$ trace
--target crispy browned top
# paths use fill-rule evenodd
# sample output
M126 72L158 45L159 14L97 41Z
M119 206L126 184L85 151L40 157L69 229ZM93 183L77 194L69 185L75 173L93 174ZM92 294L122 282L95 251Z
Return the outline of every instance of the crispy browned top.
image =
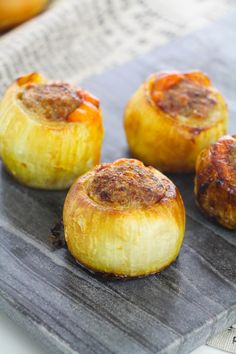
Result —
M210 148L211 160L217 173L219 178L223 181L224 180L227 182L232 182L236 186L236 135L232 136L225 136L221 138L214 144Z
M81 99L76 88L64 82L46 82L48 83L34 84L30 84L24 88L20 98L25 106L32 111L39 114L45 118L49 120L53 120L60 121L66 120L70 113L71 113L80 106L82 100Z
M212 94L211 90L209 88L202 86L187 79L184 79L179 82L163 92L163 93L156 103L163 111L173 116L182 115L186 117L194 116L202 118L206 117L211 109L216 105L216 101Z
M95 170L95 174L90 179L87 184L87 192L90 198L100 204L113 205L125 207L136 207L134 208L148 207L160 201L165 195L169 182L168 178L162 178L157 174L153 168L146 167L139 161L131 159L122 159L109 164L102 164Z
M234 141L231 145L229 151L228 160L229 158L229 163L234 172L235 176L235 180L236 178L236 141Z

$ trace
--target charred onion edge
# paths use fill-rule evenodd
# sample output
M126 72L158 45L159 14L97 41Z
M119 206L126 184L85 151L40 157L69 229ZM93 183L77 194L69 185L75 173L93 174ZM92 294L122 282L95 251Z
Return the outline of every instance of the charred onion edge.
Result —
M232 142L236 147L236 135L225 135L219 139L216 143L212 144L208 149L204 149L199 155L196 165L196 171L194 191L195 195L195 202L203 214L210 220L216 221L221 225L229 229L234 230L236 229L236 219L233 223L223 219L220 215L215 214L210 210L204 207L204 196L206 196L209 188L215 188L218 193L222 192L223 200L218 202L220 203L224 202L236 208L236 184L232 187L232 181L236 180L236 170L233 169L228 159L228 155L232 146ZM210 196L209 200L211 200Z
M219 139L216 143L212 144L209 149L204 149L200 154L198 158L199 161L203 158L205 159L208 156L209 162L208 166L204 166L204 170L209 171L208 175L202 171L198 172L199 162L195 168L197 169L196 173L197 173L196 177L197 181L202 178L206 178L205 182L197 182L198 192L205 193L205 192L212 182L221 188L225 189L227 193L236 193L236 185L233 190L230 180L225 175L227 172L234 173L230 164L227 158L227 155L230 151L231 145L230 147L231 142L236 144L236 135L225 135ZM224 143L224 150L221 156L221 151L217 150L217 145L220 143ZM222 156L224 158L222 161ZM235 173L236 176L236 170Z

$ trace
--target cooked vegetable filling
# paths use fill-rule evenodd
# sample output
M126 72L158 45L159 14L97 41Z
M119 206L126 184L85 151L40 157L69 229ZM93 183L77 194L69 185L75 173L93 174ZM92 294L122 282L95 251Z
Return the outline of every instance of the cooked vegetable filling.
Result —
M67 120L68 116L75 110L79 107L82 102L82 100L78 93L78 90L72 86L66 83L62 82L48 82L50 83L35 84L31 84L25 87L24 90L20 96L20 98L24 105L30 110L40 115L49 120L62 121Z
M155 83L152 92L152 96L154 100L158 107L165 112L173 116L181 115L187 117L193 116L203 118L207 116L212 108L216 105L216 100L213 96L211 90L196 83L188 79L183 79L178 82L169 88L165 90L157 92L155 88Z
M167 181L159 179L150 168L144 166L133 160L134 161L125 162L119 165L113 164L102 164L92 179L88 182L87 189L89 197L99 203L117 205L128 207L149 207L160 201L165 195L167 187L166 185Z

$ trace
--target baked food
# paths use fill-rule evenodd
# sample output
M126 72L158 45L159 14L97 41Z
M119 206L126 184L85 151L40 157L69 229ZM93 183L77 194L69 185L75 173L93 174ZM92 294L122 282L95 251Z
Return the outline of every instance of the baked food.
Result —
M121 159L111 163L101 164L78 179L71 188L66 198L63 215L66 242L71 253L81 264L93 271L120 277L132 277L143 276L160 271L175 260L179 252L184 237L185 221L185 209L179 192L173 183L164 175L152 167L145 167L140 161L132 159Z
M8 29L17 25L31 18L36 15L43 10L48 2L48 0L0 0L0 30Z
M181 73L177 72L167 73L163 72L158 74L152 74L138 89L128 102L124 116L124 125L129 147L133 155L144 162L145 164L152 165L165 172L175 172L177 173L194 171L195 164L197 156L202 149L207 147L221 136L225 134L227 130L228 113L226 104L220 92L213 88L209 79L205 74L198 72Z
M217 142L201 152L197 160L196 166L195 189L196 200L198 205L203 212L215 220L226 228L236 230L236 135L231 136L227 135L219 139Z
M0 155L4 164L9 172L19 181L28 186L47 189L63 189L69 187L76 178L96 165L100 159L100 150L103 137L103 126L99 100L86 91L60 81L48 81L37 73L32 73L16 80L7 90L0 105Z

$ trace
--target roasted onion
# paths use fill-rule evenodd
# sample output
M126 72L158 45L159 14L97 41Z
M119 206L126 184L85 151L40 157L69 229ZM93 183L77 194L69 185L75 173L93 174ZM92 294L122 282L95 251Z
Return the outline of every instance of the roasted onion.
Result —
M26 21L36 15L43 10L48 2L48 0L0 0L0 30L7 29L15 26L22 22Z
M9 87L4 96L0 106L0 154L3 162L9 172L22 183L28 186L47 189L63 189L69 187L76 178L95 166L100 161L100 151L103 135L102 116L98 100L88 92L74 87L64 82L49 82L36 72L18 79Z
M70 189L65 202L63 216L65 232L65 239L69 250L78 262L92 271L109 274L119 277L128 277L143 276L160 271L176 259L183 241L185 225L185 209L179 192L173 183L164 175L152 167L145 167L140 161L131 159L121 159L111 163L102 164L78 179Z
M171 73L161 73L151 75L138 89L128 103L125 111L124 120L124 124L127 138L130 149L134 156L141 160L146 164L152 165L165 172L177 172L177 173L194 171L195 162L200 151L214 142L227 131L227 123L228 117L227 106L220 92L213 88L208 77L200 72L180 73L175 72Z
M195 189L196 200L199 207L205 214L214 219L220 224L229 229L236 229L236 135L230 136L228 135L221 138L215 143L201 152L197 160L196 166Z

